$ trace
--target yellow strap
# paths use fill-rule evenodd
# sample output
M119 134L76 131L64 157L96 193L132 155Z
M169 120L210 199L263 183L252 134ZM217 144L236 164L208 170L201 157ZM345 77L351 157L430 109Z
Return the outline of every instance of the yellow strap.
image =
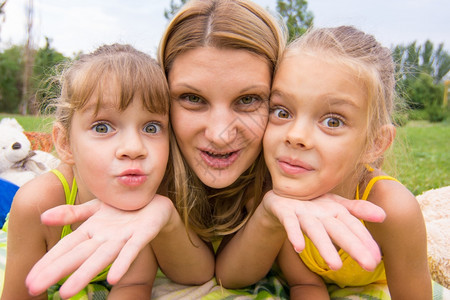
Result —
M362 200L367 200L368 198L368 196L373 186L377 181L382 180L391 180L399 182L396 178L390 176L380 175L382 176L377 176L371 179L368 184L361 199ZM356 194L355 199L359 200L359 185L358 183L356 190Z
M63 174L58 170L54 169L50 171L55 174L59 179L63 186L65 195L66 203L70 205L74 205L77 193L77 186L76 181L74 176L73 180L72 185L72 190L69 189L69 186L67 181ZM71 226L70 224L68 225L64 225L61 234L61 239L72 232Z
M56 169L52 169L51 172L55 174L59 179L63 186L65 195L66 203L68 198L69 200L70 198L71 191L70 191L68 183L64 176L60 171Z

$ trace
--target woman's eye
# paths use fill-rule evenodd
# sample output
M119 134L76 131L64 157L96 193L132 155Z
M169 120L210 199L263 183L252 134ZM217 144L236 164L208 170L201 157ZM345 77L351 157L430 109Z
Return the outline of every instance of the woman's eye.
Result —
M194 103L198 103L201 102L202 99L199 96L195 95L186 95L185 97L187 101Z
M246 105L251 104L257 101L257 99L253 96L244 96L246 97L242 97L240 101L241 101L241 103Z
M288 111L282 108L277 108L273 110L273 114L277 117L283 119L291 118L290 117L290 115Z
M328 117L321 123L327 127L331 128L335 128L340 127L344 125L343 121L338 118L334 117Z
M161 126L158 124L152 123L148 123L144 128L144 132L147 133L154 134L160 131L161 130Z
M98 123L100 124L96 124L91 128L97 133L107 133L111 131L112 129L113 128L109 125L105 123Z

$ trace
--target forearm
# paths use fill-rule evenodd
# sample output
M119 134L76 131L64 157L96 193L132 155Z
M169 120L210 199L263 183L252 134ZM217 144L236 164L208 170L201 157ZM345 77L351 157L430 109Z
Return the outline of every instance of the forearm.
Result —
M227 288L239 288L253 284L265 276L272 266L281 247L286 237L285 231L281 224L272 217L267 214L262 205L260 205L244 227L220 250L216 260L216 275L218 282Z
M202 284L211 279L214 275L214 255L211 248L192 231L187 232L183 222L177 211L173 208L169 223L160 232L151 243L153 250L158 262L159 266L166 276L177 283L184 284L195 285Z

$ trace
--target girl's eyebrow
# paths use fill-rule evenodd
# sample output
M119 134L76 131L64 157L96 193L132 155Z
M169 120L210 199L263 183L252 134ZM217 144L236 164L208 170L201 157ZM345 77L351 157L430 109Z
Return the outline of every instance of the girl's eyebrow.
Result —
M360 109L361 107L355 101L351 99L351 97L344 96L340 97L335 95L331 95L333 96L327 97L326 96L325 101L330 105L342 106L343 105L351 106L355 108Z

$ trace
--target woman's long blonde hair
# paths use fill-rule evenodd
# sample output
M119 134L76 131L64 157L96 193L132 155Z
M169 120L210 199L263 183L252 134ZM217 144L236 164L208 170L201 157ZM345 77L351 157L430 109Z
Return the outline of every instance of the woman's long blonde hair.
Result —
M214 47L222 49L236 49L248 51L264 58L270 64L272 76L286 43L286 35L280 22L268 12L251 1L243 0L191 0L176 14L168 26L161 41L158 57L167 77L177 56L183 52L202 47ZM205 186L187 164L178 147L174 133L171 138L171 154L173 162L173 169L169 178L169 195L173 200L186 225L191 228L205 240L213 240L218 237L233 233L243 226L261 200L266 176L266 168L261 153L254 163L230 186L223 189L213 189ZM254 199L253 209L248 213L244 207L250 199Z

